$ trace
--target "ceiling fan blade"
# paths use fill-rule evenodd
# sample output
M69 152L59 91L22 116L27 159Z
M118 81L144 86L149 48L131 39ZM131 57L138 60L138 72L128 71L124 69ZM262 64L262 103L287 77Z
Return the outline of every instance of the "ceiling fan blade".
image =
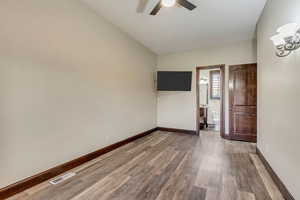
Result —
M193 4L186 0L177 0L177 3L189 10L192 10L196 8L197 7Z
M136 11L139 13L143 13L149 0L139 0L138 6Z
M162 7L161 0L160 0L151 12L150 15L156 15Z

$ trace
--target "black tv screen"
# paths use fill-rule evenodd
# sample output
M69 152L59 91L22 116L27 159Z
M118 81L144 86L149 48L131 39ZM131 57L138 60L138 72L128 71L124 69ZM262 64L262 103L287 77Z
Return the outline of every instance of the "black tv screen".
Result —
M191 91L192 76L192 72L172 71L158 71L157 74L157 90L160 91Z

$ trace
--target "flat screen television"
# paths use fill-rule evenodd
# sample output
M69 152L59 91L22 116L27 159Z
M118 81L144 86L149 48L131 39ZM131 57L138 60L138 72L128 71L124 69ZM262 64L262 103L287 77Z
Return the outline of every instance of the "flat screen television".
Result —
M157 74L157 90L160 91L191 91L192 77L192 72L188 71L184 72L185 71L158 71Z

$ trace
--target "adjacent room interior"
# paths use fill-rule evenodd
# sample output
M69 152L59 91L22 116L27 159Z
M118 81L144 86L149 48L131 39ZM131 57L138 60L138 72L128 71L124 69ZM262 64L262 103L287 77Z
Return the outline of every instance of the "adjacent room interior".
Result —
M0 199L21 200L222 200L300 200L300 182L299 131L298 127L300 92L300 0L137 0L123 1L101 0L1 0L0 8Z
M218 134L221 135L221 123L223 129L224 119L222 115L221 119L221 114L223 115L223 105L223 101L224 97L222 97L223 91L223 86L222 81L224 78L224 73L220 71L225 66L212 66L208 67L197 67L197 73L196 77L197 81L197 94L196 96L199 106L197 106L199 116L197 118L199 130L200 131Z

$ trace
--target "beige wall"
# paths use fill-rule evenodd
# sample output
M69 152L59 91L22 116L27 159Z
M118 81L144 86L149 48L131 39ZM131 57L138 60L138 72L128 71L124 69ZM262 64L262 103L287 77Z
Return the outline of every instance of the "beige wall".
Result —
M300 150L300 133L298 125L299 123L300 103L300 81L299 77L300 71L300 49L289 56L284 58L279 58L275 56L274 46L269 38L276 33L278 27L288 23L295 22L300 24L300 0L269 0L266 6L258 25L258 88L259 92L258 105L258 146L275 171L295 197L295 199L300 199L300 170L300 158L299 154Z
M255 63L256 61L256 46L254 41L245 41L225 46L207 48L202 50L166 55L158 57L158 65L157 70L182 71L193 71L193 75L192 92L158 92L157 121L158 126L174 128L196 130L196 66L204 66L220 64L226 64L225 75L225 106L226 110L225 114L226 128L226 133L228 133L228 66L236 64Z
M97 15L91 10L77 0L28 0L24 1L14 0L1 0L0 5L0 100L0 188L12 183L80 156L152 128L156 127L156 93L154 87L154 74L156 63L156 56Z

